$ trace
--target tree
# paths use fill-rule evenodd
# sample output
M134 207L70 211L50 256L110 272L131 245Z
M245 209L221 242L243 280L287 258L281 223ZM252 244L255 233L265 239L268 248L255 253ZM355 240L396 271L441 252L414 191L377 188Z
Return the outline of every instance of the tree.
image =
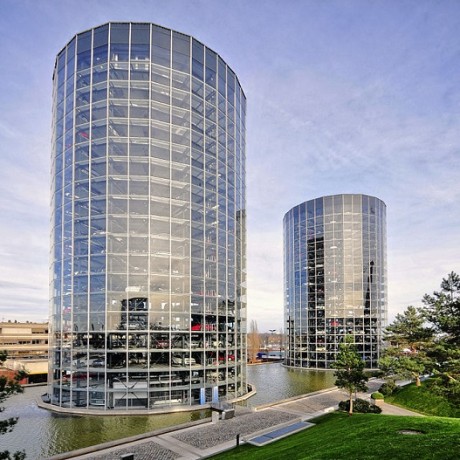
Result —
M396 315L394 322L387 327L384 336L385 341L389 342L393 345L402 349L407 348L413 353L423 349L427 342L430 342L433 336L433 331L431 328L425 327L425 319L422 313L418 311L415 307L409 306L404 312Z
M428 351L428 356L432 361L432 373L433 377L430 381L429 386L434 393L444 396L448 400L450 404L456 407L460 407L460 348L444 340L440 340L431 347Z
M391 347L386 349L385 353L379 361L379 369L388 377L392 379L398 378L403 379L407 378L414 379L417 386L421 386L420 377L426 369L429 362L424 354L415 354L409 355L405 353L400 349L395 347Z
M447 277L442 279L441 286L441 291L436 291L431 295L426 294L422 301L424 305L422 311L425 317L434 327L437 332L445 335L445 340L457 346L460 346L460 276L452 271Z
M408 378L415 379L417 387L421 385L420 380L421 375L429 365L425 351L433 341L433 329L425 326L426 321L424 315L413 306L409 306L404 312L396 315L394 322L387 327L384 336L385 341L389 342L393 345L387 348L383 356L379 361L379 367L386 375L395 378Z
M344 343L339 344L339 351L335 362L332 367L336 369L334 375L336 378L335 385L338 387L347 391L349 400L349 415L352 415L353 411L353 393L360 391L362 392L367 390L367 384L368 378L364 372L365 363L357 352L354 344L354 340L352 336L346 336Z
M258 331L257 321L252 320L250 326L250 331L247 338L248 346L247 345L248 351L248 359L250 363L256 362L257 354L260 349L260 335Z
M12 380L4 376L0 376L0 403L2 403L10 396L23 392L23 390L19 382L27 375L24 371L17 372ZM17 422L17 417L0 421L0 435L7 433L12 431ZM6 450L0 452L0 460L22 460L26 457L24 452L16 452L11 454ZM0 367L7 358L7 353L3 351L0 351ZM4 407L0 407L0 412L4 411Z
M394 323L387 327L385 338L394 345L387 349L379 362L380 368L388 375L398 376L403 378L411 376L416 379L416 384L420 386L420 373L429 372L432 376L428 384L432 391L443 396L454 406L460 407L460 276L452 271L441 283L441 291L436 291L431 295L426 294L422 300L424 306L418 309L409 306L403 314L397 315ZM429 322L429 327L425 326L424 322Z
M460 288L460 276L452 271L441 283L441 291L434 291L432 295L425 294L422 301L424 305L422 310L425 317L433 326L438 335L437 339L433 345L427 352L433 363L432 370L434 377L430 385L433 391L446 397L452 405L460 408Z

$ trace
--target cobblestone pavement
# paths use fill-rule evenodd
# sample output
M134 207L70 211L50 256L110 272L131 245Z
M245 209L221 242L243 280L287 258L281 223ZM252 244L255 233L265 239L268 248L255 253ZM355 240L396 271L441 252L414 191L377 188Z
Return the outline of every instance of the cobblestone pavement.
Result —
M100 460L119 460L123 454L134 453L136 460L174 460L180 457L181 455L162 446L155 442L150 441L143 444L136 444L135 446L124 448L114 448L113 451L107 451L102 454L92 453L88 458Z
M245 413L228 420L222 420L213 424L207 424L199 427L186 430L172 435L172 437L200 449L207 449L232 440L235 440L238 433L243 437L256 432L300 418L298 416L280 411L265 410L260 412L255 412Z

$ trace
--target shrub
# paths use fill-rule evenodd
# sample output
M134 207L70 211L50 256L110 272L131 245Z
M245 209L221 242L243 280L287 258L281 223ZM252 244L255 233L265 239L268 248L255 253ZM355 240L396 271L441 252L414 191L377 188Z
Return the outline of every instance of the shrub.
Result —
M353 412L360 413L381 413L381 408L377 406L371 405L368 401L358 398L353 401ZM349 400L339 402L339 411L349 412Z
M348 411L349 406L349 402L348 400L344 400L339 402L338 407L340 411Z
M374 405L370 405L369 409L369 413L374 413L379 414L383 411L382 410L379 406Z
M376 391L378 392L375 392L371 394L371 398L375 400L382 400L384 399L384 395L380 392Z
M378 391L385 396L389 396L391 395L396 391L397 387L396 383L392 380L390 380L382 384Z

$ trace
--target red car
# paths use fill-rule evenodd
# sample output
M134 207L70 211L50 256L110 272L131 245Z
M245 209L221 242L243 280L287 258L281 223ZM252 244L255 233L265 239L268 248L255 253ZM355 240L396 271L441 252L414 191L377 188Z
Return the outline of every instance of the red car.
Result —
M204 330L202 325L203 324L197 323L199 324L192 325L191 328L192 331L199 331L203 330L210 331L214 331L216 329L216 325L214 324L205 324Z
M231 354L230 354L226 356L228 357L223 356L225 355L221 355L219 356L219 360L220 362L227 361L235 361L235 355Z

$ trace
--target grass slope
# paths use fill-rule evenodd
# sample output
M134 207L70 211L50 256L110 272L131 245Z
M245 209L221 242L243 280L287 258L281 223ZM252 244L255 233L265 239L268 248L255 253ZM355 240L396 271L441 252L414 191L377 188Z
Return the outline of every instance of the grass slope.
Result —
M399 389L395 394L385 397L386 402L419 412L424 414L445 417L460 417L460 409L452 406L447 399L441 396L434 394L429 391L429 380L418 387L414 384L408 385Z
M453 460L459 458L460 446L460 420L437 417L407 417L370 414L355 414L351 417L341 412L336 412L314 419L316 426L263 447L244 445L213 457L220 460L229 459L273 460L288 459L336 460L341 459L378 459L407 460L408 458ZM410 430L419 431L423 433L416 435L399 434L400 430Z

